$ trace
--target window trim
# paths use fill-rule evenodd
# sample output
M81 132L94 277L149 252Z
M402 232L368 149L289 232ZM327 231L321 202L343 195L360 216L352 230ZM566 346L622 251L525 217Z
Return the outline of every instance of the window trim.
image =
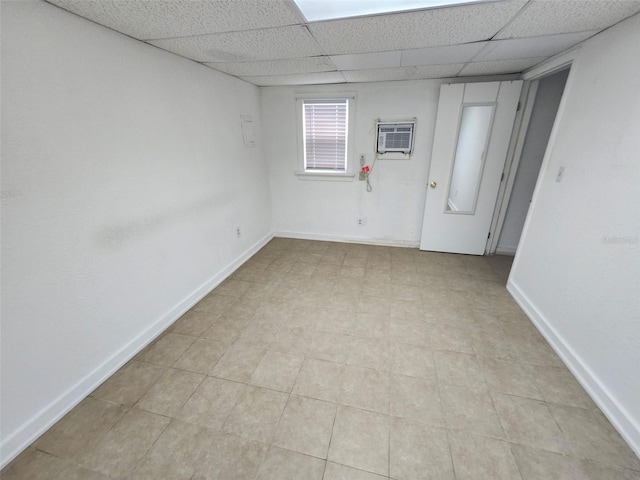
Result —
M354 92L326 92L318 93L300 94L296 95L296 125L298 149L298 157L296 175L300 180L318 180L353 181L355 174L354 170L356 162L354 159L354 141L355 105L356 97ZM305 100L316 100L340 99L344 99L348 100L347 120L347 130L346 167L345 171L305 171L304 146L304 123L303 104Z

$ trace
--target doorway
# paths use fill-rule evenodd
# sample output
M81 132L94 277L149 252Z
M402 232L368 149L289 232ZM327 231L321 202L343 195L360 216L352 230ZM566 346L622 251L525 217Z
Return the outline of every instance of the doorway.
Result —
M506 207L506 211L494 252L489 252L501 255L515 255L522 232L542 163L567 80L569 72L569 67L536 80L537 88L529 122L525 135L512 189Z

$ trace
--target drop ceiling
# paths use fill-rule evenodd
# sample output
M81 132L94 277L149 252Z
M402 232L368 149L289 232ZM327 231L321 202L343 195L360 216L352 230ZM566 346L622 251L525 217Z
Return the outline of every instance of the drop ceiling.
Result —
M451 7L434 8L319 22L307 22L292 0L47 0L52 4L141 41L261 86L319 84L461 77L519 73L579 43L628 17L640 12L640 0L496 0Z

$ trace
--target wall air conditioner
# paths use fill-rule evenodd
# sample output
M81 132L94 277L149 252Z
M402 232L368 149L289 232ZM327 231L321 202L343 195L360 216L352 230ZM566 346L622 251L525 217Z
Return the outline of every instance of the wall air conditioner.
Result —
M376 149L379 154L392 153L401 153L407 155L412 154L415 122L410 122L388 123L377 122L377 144Z

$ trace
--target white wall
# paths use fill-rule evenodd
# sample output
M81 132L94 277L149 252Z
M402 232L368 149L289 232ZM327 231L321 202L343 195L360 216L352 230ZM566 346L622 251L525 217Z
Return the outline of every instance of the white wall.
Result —
M419 241L426 193L426 181L430 158L440 81L397 82L303 87L272 87L262 89L262 100L265 154L269 167L273 205L273 229L276 234L304 237L362 241L381 243L417 245ZM366 192L365 183L356 179L347 182L335 181L302 180L294 173L299 170L295 103L296 93L313 93L336 92L356 92L354 128L355 142L354 155L347 161L356 162L356 174L359 169L359 154L366 153L368 166L372 164L374 152L375 126L376 119L388 120L417 119L414 154L409 160L378 160L370 177L373 188L371 193ZM357 226L355 219L360 216L368 217L366 226Z
M564 70L540 80L520 160L503 225L497 247L497 253L514 254L517 248L537 179L567 78L568 70Z
M640 74L640 14L585 42L579 52L572 67L537 187L509 281L510 290L636 451L640 454L640 205L640 90L637 85ZM560 165L565 167L564 180L557 184L555 178Z
M261 150L259 91L256 87L136 41L44 3L2 1L2 460L3 464L224 277L271 233L270 194ZM246 149L242 142L240 114L249 114L256 120L258 148ZM233 226L241 225L242 237L236 240Z

